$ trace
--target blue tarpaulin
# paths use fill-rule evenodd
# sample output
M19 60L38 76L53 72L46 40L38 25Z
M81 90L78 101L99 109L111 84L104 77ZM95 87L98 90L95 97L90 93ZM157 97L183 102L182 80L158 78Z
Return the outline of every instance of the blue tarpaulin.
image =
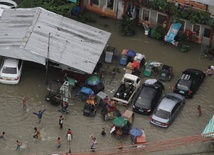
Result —
M136 56L136 52L132 50L128 50L126 54L127 56L134 57Z
M80 91L80 92L84 93L88 95L92 95L94 93L92 89L87 87L82 87Z
M175 45L175 40L174 39L182 25L181 23L175 23L171 24L170 28L167 34L164 38L165 41L168 42L173 43L171 44Z

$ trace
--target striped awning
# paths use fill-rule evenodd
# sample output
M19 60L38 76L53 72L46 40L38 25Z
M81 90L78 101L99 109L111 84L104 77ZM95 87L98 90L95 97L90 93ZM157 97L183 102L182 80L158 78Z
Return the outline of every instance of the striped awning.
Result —
M202 133L202 136L212 138L214 138L214 114L213 116L209 122L206 126Z

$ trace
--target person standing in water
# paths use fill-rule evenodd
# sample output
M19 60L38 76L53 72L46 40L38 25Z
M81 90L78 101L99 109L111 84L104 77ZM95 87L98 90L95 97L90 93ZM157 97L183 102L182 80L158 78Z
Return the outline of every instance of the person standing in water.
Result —
M23 110L27 111L27 105L28 97L25 97L22 102L23 104Z
M34 128L34 133L33 138L35 139L39 139L40 137L40 132L35 126Z
M201 106L199 104L197 108L198 112L198 116L201 116L202 110L201 111Z
M0 139L4 139L5 132L2 132L2 136L1 134Z
M61 140L59 136L56 141L57 143L56 147L59 148L61 147Z
M16 151L20 151L21 150L22 142L21 142L17 140L16 143L17 144Z
M41 110L38 112L33 112L33 114L37 115L39 120L39 125L41 122L41 120L43 115L46 110L46 107L45 109L41 111Z
M59 119L59 123L60 129L62 129L63 125L64 116L62 114Z

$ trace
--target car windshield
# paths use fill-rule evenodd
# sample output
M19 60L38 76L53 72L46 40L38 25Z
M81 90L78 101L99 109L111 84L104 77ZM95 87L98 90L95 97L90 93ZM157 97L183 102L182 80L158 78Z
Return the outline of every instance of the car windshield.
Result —
M150 106L151 105L151 101L153 98L155 91L155 89L150 87L144 87L141 91L137 100L137 104L140 104L146 106Z
M17 74L17 69L13 67L4 67L2 71L2 73L9 74Z
M191 83L191 81L189 80L184 80L180 79L177 85L177 89L187 91L189 90Z
M163 119L169 119L170 117L170 112L160 109L157 109L155 113L156 116Z

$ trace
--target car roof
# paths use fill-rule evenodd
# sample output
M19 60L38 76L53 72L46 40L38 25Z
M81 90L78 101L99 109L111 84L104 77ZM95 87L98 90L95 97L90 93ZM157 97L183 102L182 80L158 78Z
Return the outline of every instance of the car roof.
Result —
M183 74L190 74L194 75L203 73L204 72L198 69L185 69L187 70L183 71Z
M158 107L158 109L162 109L162 110L171 112L172 108L173 109L177 102L173 100L168 98L165 96L161 101Z
M135 82L138 78L139 80L139 77L135 75L126 73L124 76L124 78L129 79L133 79Z
M9 58L5 58L4 62L4 66L9 67L14 67L18 66L18 60L17 59Z
M152 87L156 89L162 86L163 84L159 81L156 79L147 79L143 84L142 86L145 87L143 86Z

